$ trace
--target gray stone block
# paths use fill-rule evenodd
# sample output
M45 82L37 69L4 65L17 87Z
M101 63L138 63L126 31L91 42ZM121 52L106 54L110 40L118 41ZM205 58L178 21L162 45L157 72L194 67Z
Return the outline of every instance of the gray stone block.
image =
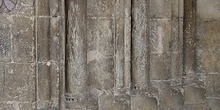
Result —
M205 82L206 84L206 92L207 90L206 96L209 97L220 97L220 84L219 79L220 81L220 75L218 74L211 74L207 75Z
M131 96L131 110L158 110L158 106L157 106L158 104L157 99L153 97L149 97L144 95L134 95L136 96Z
M9 66L7 72L5 75L5 87L4 94L5 100L3 101L11 101L28 102L33 103L35 100L35 94L36 96L35 89L35 64L10 64L10 68Z
M172 0L150 0L150 14L151 18L163 18L170 19L171 17L171 12L172 14L171 9L172 11L171 7L171 4Z
M220 13L219 9L220 5L220 1L218 0L201 0L197 1L197 12L199 17L207 19L216 19L220 18Z
M151 54L150 59L150 76L151 80L166 80L171 78L171 60L170 53L165 53L167 54Z
M11 30L10 24L11 26L11 21L9 17L5 16L0 16L0 61L10 61L11 59L11 34L10 30Z
M87 16L90 17L112 17L114 12L115 5L115 1L111 0L100 0L102 1L98 0L88 0L87 3L87 11L88 9Z
M12 32L13 36L12 43L12 50L13 48L12 55L13 61L18 62L24 62L22 63L29 62L33 62L34 60L34 55L35 57L34 50L35 50L34 43L34 26L33 28L34 20L32 18L20 17L13 17Z

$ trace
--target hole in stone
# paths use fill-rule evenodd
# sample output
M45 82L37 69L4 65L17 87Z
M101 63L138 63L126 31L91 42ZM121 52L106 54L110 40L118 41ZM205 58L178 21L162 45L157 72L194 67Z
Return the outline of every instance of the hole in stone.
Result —
M137 89L136 85L135 87L134 85L134 89Z

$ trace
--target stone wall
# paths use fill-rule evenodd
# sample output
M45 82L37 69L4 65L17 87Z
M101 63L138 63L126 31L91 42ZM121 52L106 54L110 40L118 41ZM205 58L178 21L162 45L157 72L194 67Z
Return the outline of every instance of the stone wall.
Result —
M0 80L0 110L26 110L43 109L48 110L49 108L53 109L59 109L60 101L60 96L62 89L61 83L60 76L63 70L62 62L62 57L65 51L63 47L64 43L64 29L65 25L62 24L62 20L64 20L64 16L61 12L63 3L59 0L17 0L16 7L12 10L7 11L5 10L1 12L0 17ZM4 4L8 1L4 0Z
M8 6L0 7L0 109L3 110L220 110L220 56L220 0L16 0L11 0L17 5L11 10L6 10ZM8 3L6 0L1 3Z

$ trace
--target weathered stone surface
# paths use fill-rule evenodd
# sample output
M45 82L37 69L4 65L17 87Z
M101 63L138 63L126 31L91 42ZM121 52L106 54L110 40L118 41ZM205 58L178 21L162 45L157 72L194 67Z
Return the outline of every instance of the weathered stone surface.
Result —
M216 51L202 50L196 50L198 51L197 55L198 61L198 70L199 72L210 73L210 74L215 73L215 74L220 72L220 64L219 59L220 61L219 55L220 57L220 51Z
M50 0L37 0L38 10L37 9L37 14L40 16L46 16L50 15L50 8L49 10L50 4Z
M211 110L213 109L208 106L209 105L203 104L187 104L185 105L183 110Z
M10 110L8 109L13 110L17 110L15 109L22 110L36 110L35 104L33 103L22 103L14 101L15 102L6 102L0 103L0 109L3 110Z
M149 13L149 0L142 0L138 1L134 0L132 4L132 14L131 16L133 20L133 22L131 22L132 27L131 28L131 40L132 38L131 45L131 52L132 50L131 57L132 68L131 70L132 84L141 88L144 88L148 86L149 84L149 52L149 32L148 28L149 22Z
M88 1L87 5L88 3L87 7L88 13L87 11L88 15L86 16L91 17L109 17L113 16L114 10L115 1L111 0L88 0L87 3Z
M119 97L115 97L111 95L102 95L101 97L100 95L99 104L99 110L130 110L130 100L129 98L131 97L128 97L128 100L126 97L122 97L118 96Z
M1 96L0 101L4 101L5 99L5 88L6 84L5 86L6 81L5 78L6 74L7 74L12 71L9 69L10 65L2 63L0 63L0 98Z
M3 101L14 101L25 102L29 102L31 103L35 101L35 73L34 75L35 68L35 64L10 64L10 68L9 66L8 69L5 70L5 81L4 94L5 100Z
M11 57L11 41L10 26L11 22L9 17L5 16L0 16L0 61L10 61Z
M216 19L220 18L220 13L219 9L220 5L220 1L218 0L198 0L197 3L197 10L199 17L209 19L209 18L212 19Z
M88 68L90 73L90 77L89 78L91 81L90 86L94 88L103 89L112 89L113 87L113 67L111 67L113 64L113 59L111 58L103 58L96 61L91 61L88 65L89 67ZM102 64L102 68L98 68L100 64L101 66ZM107 62L109 63L106 63Z
M15 8L8 14L16 15L31 16L35 15L34 14L35 7L34 0L17 0L17 2Z
M60 52L62 48L61 45L62 45L61 41L62 37L60 32L61 32L62 27L61 26L61 21L62 21L61 17L53 17L55 18L50 18L50 39L49 41L50 47L49 51L50 49L50 60L59 61L60 59L59 60L60 54Z
M57 17L57 16L61 16L62 6L62 1L58 0L50 0L50 16Z
M60 14L61 8L60 10L61 5L59 0L38 0L37 3L38 8L37 13L39 16L51 16L55 17L60 16Z
M168 52L169 52L171 45L171 22L168 20L151 20L150 22L151 26L150 31L150 48L151 53L155 53L162 54Z
M12 55L13 61L18 62L23 62L21 63L29 62L33 62L34 60L34 49L35 51L34 42L34 28L33 26L34 22L32 18L22 17L13 17L12 32L13 36L12 41L12 50L13 48Z
M170 75L171 79L182 79L183 70L182 61L182 56L180 52L174 53L176 52L170 54L171 58L171 63L170 67L171 77Z
M51 66L46 64L48 63L39 63L38 66L38 92L37 90L38 94L39 94L37 98L38 98L38 103L40 108L49 108L49 105L51 97L51 91L52 93L51 89L50 74L50 67L48 66Z
M169 39L170 41L169 40L170 51L174 52L178 52L180 53L184 50L182 49L183 47L183 19L181 18L174 19L176 18L174 18L171 22L170 20L171 24L167 23L169 24L167 24L168 26L163 26L169 28L168 25L169 27L170 25L171 31L171 38ZM170 35L170 33L166 33L169 35ZM166 24L165 22L164 24Z
M66 93L87 93L87 84L88 86L87 79L88 75L87 74L86 68L87 58L86 52L87 42L86 44L87 38L87 23L86 19L87 5L87 1L85 0L77 0L75 1L68 1L68 10L67 21L68 19L67 26L68 31L67 36L67 50L68 54L66 56L67 58L66 63L67 63L66 67L67 71L66 76Z
M115 85L118 88L123 87L125 82L123 81L124 73L125 69L124 71L124 62L125 64L124 58L126 55L124 53L124 31L122 30L124 30L123 26L124 28L124 24L123 20L124 20L123 18L119 18L116 23L117 23L117 26L115 27L116 29L115 48L116 46L115 51L115 73L114 77L115 77L119 80L116 80Z
M173 18L180 18L178 17L182 18L183 16L183 14L184 10L183 12L184 8L184 2L183 4L184 0L171 0L171 7L172 11L171 9L171 14Z
M219 51L220 46L219 41L220 43L220 29L215 27L218 27L220 25L220 21L218 20L212 20L214 21L209 21L201 22L203 21L198 21L197 32L197 43L198 49L201 49L213 51Z
M98 58L105 58L112 57L114 53L114 39L113 37L114 33L113 29L114 29L113 25L113 21L110 17L110 19L89 19L87 24L88 26L88 49L89 49L87 54L89 54L90 56L90 51L98 50L96 51L98 51L97 55L101 54L102 55ZM93 60L95 59L88 59L88 62ZM91 55L93 56L95 56L96 55ZM92 51L91 53L93 53ZM89 56L88 58L90 58Z
M213 110L219 110L220 108L220 99L209 99L207 100L209 107Z
M145 95L139 95L135 96L131 96L131 110L158 110L158 103L156 99L157 98L152 97L148 97Z
M88 28L88 41L87 60L88 68L91 68L87 70L90 74L91 82L91 86L96 87L100 89L112 89L113 87L113 75L114 77L113 70L113 59L114 49L113 45L114 41L113 36L113 27L112 20L110 19L88 19L88 24L87 22ZM102 65L101 67L98 65ZM89 67L92 66L92 68Z
M192 86L188 86L184 87L184 93L185 99L185 103L190 104L197 104L204 103L205 101L206 95L205 97L206 93L206 90L203 88L196 87Z
M220 23L219 18L219 0L17 0L17 4L13 10L9 11L1 11L0 16L0 110L96 110L219 110L220 86L219 41L219 28ZM9 3L7 0L3 3Z
M172 0L150 0L150 14L151 18L171 18L171 9L172 11L171 7L171 4ZM158 8L155 8L156 7Z
M205 83L206 83L206 89L207 93L206 93L208 97L220 97L220 84L219 79L220 81L220 75L218 74L211 74L207 75Z
M184 103L183 94L181 93L181 89L180 89L176 87L175 86L177 85L172 85L172 83L165 81L161 81L161 83L160 81L158 85L159 89L158 87L159 95L159 106L160 108L165 110L168 109L174 110L177 109L177 110L182 109Z
M151 63L150 67L152 69L150 70L151 78L153 80L165 80L170 78L171 77L170 70L170 54L166 54L168 53L164 54L161 54L163 55L157 54L151 54L150 63Z
M213 21L207 21L203 22L201 21L197 23L201 23L198 25L197 40L198 38L197 44L197 48L198 66L198 71L208 73L216 73L220 72L220 65L219 58L220 52L219 50L220 46L219 42L220 42L220 32L219 28L215 28L220 25L220 24L219 20L215 20Z
M38 61L46 61L50 60L50 19L48 18L37 18L38 23L37 26L37 39L36 37L37 41L37 50L38 54L37 52Z

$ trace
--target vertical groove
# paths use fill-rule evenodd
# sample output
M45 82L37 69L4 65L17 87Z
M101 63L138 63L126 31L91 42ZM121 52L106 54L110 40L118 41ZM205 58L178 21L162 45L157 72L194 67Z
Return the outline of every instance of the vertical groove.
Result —
M48 54L48 61L46 62L50 62L51 58L50 47L51 49L51 28L50 30L51 26L51 20L52 18L50 16L50 7L48 7L49 13L48 25L47 30L48 28L47 36L46 36L48 40L47 39L48 43L47 46L48 44L48 50L47 48ZM49 99L50 105L49 103L49 108L52 109L53 100L52 96L53 96L52 92L53 93L52 89L53 91L52 87L53 89L52 80L53 80L52 77L53 73L51 73L51 67L52 69L51 65L48 70L48 77L49 85L48 89L50 93L49 95ZM50 0L48 2L48 4L50 4Z
M3 87L2 88L3 100L5 100L5 91L6 82L6 78L5 74L6 76L6 71L4 67L3 74Z
M48 14L49 18L48 23L49 21L48 26L49 31L47 32L48 46L48 51L47 49L48 53L48 61L46 62L51 62L51 48L52 42L51 37L52 39L51 34L51 21L53 18L51 15L51 8L50 3L51 5L51 0L48 0L48 5L47 9L48 8L47 10L50 10L47 12L49 12ZM53 91L57 89L52 90L54 89L52 88L56 88L56 85L53 85L53 81L56 79L53 79L53 75L54 75L56 74L52 73L52 68L51 64L48 70L49 76L48 78L49 82L49 89L50 95L49 97L50 107L48 108L53 109L54 99L55 96L53 95L55 95Z
M150 22L150 13L149 15L150 11L150 0L145 1L147 2L147 7L146 5L147 10L146 8L147 12L146 11L147 15L147 18L146 16L147 22L146 23L147 27L146 30L147 34L146 35L147 39L146 43L147 41L147 53L146 54L147 58L147 62L146 66L148 67L146 67L147 69L146 75L147 74L148 74L146 80L146 82L149 83L150 79L150 75L151 77L150 72L150 56L151 58L150 53L151 53L150 46L150 24L149 26ZM145 84L147 85L149 84Z
M184 12L184 5L184 0L182 0L183 1L180 3L181 0L180 0L178 2L178 36L181 36L181 34L184 34L184 28L183 30L184 21L180 21L183 20L184 14L183 16ZM182 66L180 67L181 69L180 73L181 71L181 82L182 86L180 87L183 87L184 81L184 77L183 79L184 75L184 37L183 39L184 35L182 35L181 41L178 42L181 44L180 52L180 56L182 56L180 64ZM180 25L180 22L182 22L182 25ZM180 12L181 10L183 11L183 12ZM180 13L182 13L182 14L181 16ZM179 27L183 26L182 27L182 28ZM182 3L182 7L181 4L181 3ZM181 9L181 8L183 8L183 9Z
M64 94L65 94L67 86L67 82L66 81L67 77L66 72L67 74L67 62L68 64L67 58L68 56L66 52L68 51L67 48L67 38L68 28L67 24L68 20L68 0L64 0L66 2L64 4L65 8L64 6L65 13L64 11L65 15L65 19L64 17L65 21L64 20L65 24L65 39L64 44L65 42L64 46L65 44L65 63L64 61L65 65L64 82L64 87L65 85L64 90Z
M38 53L37 49L38 51L37 44L38 40L37 37L38 33L37 32L37 25L38 21L37 23L38 19L37 20L38 16L38 0L35 0L35 60L36 68L35 66L36 73L36 77L35 75L36 79L36 83L35 81L36 85L36 109L38 109L38 100L39 96L38 91L38 54L36 53Z
M183 34L183 64L184 76L193 72L194 72L196 64L195 66L195 63L195 46L195 31L196 23L195 25L196 15L196 0L184 0L184 13L183 30L184 31Z
M132 73L133 69L133 59L132 61L133 57L133 50L132 52L133 44L132 43L133 39L132 34L133 36L133 24L134 20L133 15L133 9L134 5L133 7L134 3L134 0L131 0L131 16L130 14L131 18L131 37L130 46L131 44L130 52L131 50L130 56L131 54L130 58L131 62L130 61L131 65L131 69L130 70L131 76L130 80L131 78L131 87L133 84L133 77Z
M129 55L129 62L130 66L129 64L130 68L130 70L128 67L129 71L129 76L128 74L129 78L128 77L129 81L128 79L129 83L129 86L128 84L129 88L129 91L131 91L132 81L132 67L133 69L132 64L132 27L133 27L132 23L133 25L132 20L133 19L132 16L133 4L132 0L129 0L130 4L130 16L129 14L130 20L129 18L130 22L129 20L130 24L130 30L129 28L130 34L130 39L129 37L130 41L128 41L130 45L129 44L130 47L128 51L130 52ZM129 105L130 110L131 110L132 106L131 92L130 94L130 101L129 99L130 107Z
M124 1L125 3L125 17L124 21L125 19L124 24L124 57L125 55L124 62L125 62L124 65L125 63L124 68L124 84L125 88L129 89L129 88L131 84L131 50L132 52L131 47L131 31L132 33L131 28L131 9L132 11L131 6L131 0L127 1L126 0Z
M114 66L115 70L115 77L116 81L115 88L119 90L125 87L126 84L124 83L129 83L126 81L129 73L128 69L129 67L130 69L128 60L129 62L130 43L130 37L129 33L130 33L129 29L130 29L129 23L130 23L129 19L129 15L130 15L128 10L125 9L129 8L129 3L130 2L125 2L125 0L119 1L121 0L117 0L115 1L116 5L114 13L115 17L114 16L115 28L115 44L114 48L115 52L115 62ZM127 4L128 6L126 6ZM116 11L117 10L119 11Z
M66 68L65 70L66 66L66 52L65 54L66 50L66 36L67 38L66 33L67 28L66 25L66 7L65 2L66 4L65 0L61 0L61 20L62 18L61 23L62 29L60 30L61 32L61 48L62 52L59 54L61 54L60 57L61 60L60 61L61 68L60 72L59 81L59 90L60 88L59 95L59 109L61 110L65 110L64 96L65 88L65 78Z
M114 67L114 80L115 78L114 84L114 88L115 86L117 90L119 88L118 85L119 81L117 81L118 77L118 74L120 77L120 72L119 74L117 67L116 69L117 65L117 61L116 63L117 59L118 56L116 54L117 50L116 45L117 47L116 34L116 27L117 29L116 24L116 19L115 21L116 17L116 12L117 4L117 0L114 0L114 5L113 20L114 30L113 34L114 32L113 36L114 34L113 38L114 44L113 49L114 47L113 51L114 49L114 55L113 53L114 57L113 59L114 59L113 63Z

